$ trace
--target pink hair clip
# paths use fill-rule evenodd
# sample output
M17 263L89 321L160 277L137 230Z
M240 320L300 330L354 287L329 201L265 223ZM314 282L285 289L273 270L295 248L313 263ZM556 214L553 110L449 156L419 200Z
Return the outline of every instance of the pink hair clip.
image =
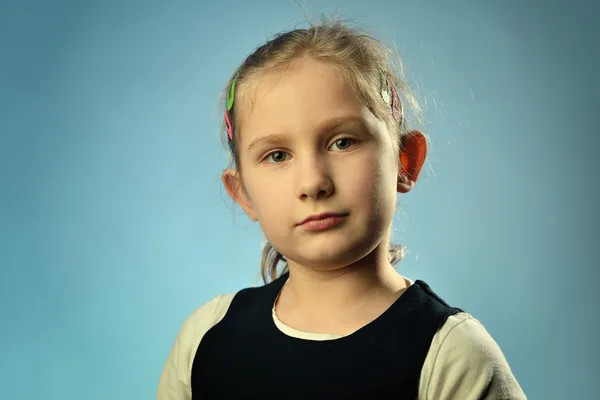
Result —
M381 95L386 104L390 104L391 98L390 92L389 89L389 84L387 78L387 77L384 72L380 72L380 77Z
M393 118L397 121L401 115L400 102L398 94L392 82L390 82L388 74L382 71L380 75L381 87L381 95L386 104L391 105Z
M230 120L229 121L228 111L225 111L225 123L229 139L231 140L233 139L233 135L232 126Z

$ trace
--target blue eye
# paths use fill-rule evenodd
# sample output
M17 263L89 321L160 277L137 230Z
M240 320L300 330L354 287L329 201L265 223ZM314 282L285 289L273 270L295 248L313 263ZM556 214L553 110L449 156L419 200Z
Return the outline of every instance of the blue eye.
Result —
M265 160L273 160L270 162L275 163L280 163L287 160L287 153L283 151L276 151L269 154L265 157Z
M353 146L356 142L357 141L353 139L348 137L338 138L333 144L332 147L337 145L338 150L345 150Z

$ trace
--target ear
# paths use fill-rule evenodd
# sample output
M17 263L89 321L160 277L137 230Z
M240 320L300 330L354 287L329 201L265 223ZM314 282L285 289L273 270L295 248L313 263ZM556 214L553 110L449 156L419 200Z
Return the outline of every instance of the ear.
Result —
M402 138L398 176L397 191L401 193L406 193L410 191L417 181L425 161L427 154L427 139L420 131L412 131L402 136Z
M244 189L241 180L241 178L238 171L233 169L225 169L222 175L222 182L230 198L240 205L240 206L252 221L257 221L253 206Z

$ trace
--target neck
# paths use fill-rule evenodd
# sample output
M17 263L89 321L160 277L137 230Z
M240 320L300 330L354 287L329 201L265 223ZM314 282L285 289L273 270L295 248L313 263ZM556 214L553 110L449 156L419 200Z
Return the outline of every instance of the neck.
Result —
M288 260L288 265L290 276L281 295L286 297L286 308L308 313L318 310L321 315L338 315L342 313L355 311L372 299L392 296L396 293L406 288L406 282L389 262L387 246L380 246L364 258L348 266L331 270L310 268Z

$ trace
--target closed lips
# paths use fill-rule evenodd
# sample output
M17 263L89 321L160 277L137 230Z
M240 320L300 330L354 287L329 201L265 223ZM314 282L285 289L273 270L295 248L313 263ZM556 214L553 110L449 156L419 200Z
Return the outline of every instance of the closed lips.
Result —
M310 216L301 222L299 225L301 225L307 222L311 221L320 220L332 217L340 217L348 215L344 213L320 213L322 214L318 214Z

